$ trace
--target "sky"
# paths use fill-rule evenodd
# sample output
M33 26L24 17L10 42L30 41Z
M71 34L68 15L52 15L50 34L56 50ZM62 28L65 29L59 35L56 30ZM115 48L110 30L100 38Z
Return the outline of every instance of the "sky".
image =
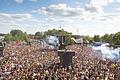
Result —
M54 29L52 28L59 29L63 29L74 34L85 35L93 36L94 35L103 35L107 33L115 33L120 31L120 0L0 0L0 33L8 33L13 29L19 29L30 34L35 34L35 32L40 31L46 31L49 29Z

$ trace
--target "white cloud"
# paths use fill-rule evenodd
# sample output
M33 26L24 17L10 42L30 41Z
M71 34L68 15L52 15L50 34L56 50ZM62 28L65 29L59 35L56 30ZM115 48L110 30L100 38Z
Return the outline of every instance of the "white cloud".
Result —
M32 18L32 15L27 13L23 14L12 14L11 17L12 19L19 20L28 20Z
M27 21L32 19L32 15L28 14L29 13L21 14L10 14L4 13L0 13L0 28L1 32L6 33L10 31L10 30L16 28L21 28L17 26L21 25L18 23L21 22ZM22 28L22 30L23 30L23 29Z
M120 22L120 13L106 13L108 14L104 14L102 17L106 18L108 20L115 22Z
M106 6L111 3L115 1L113 0L91 0L89 4L86 5L85 9L91 12L97 12L102 13L103 11L103 7Z
M17 3L23 3L25 1L23 0L13 0ZM38 1L36 0L30 0L28 1L34 2Z
M65 18L49 18L46 20L54 22L74 22L74 20L73 19Z
M119 30L120 28L115 26L119 26L120 18L120 13L105 13L104 11L104 7L113 2L113 0L90 0L92 1L88 4L87 4L85 8L81 8L80 6L75 7L71 7L66 4L60 4L50 5L47 7L41 7L40 9L32 11L35 12L39 13L41 14L39 15L44 17L44 19L41 19L37 20L32 18L32 15L28 14L10 14L0 13L0 21L3 21L3 23L0 22L2 25L8 22L8 21L12 21L11 22L7 24L11 25L9 24L15 24L17 20L18 21L25 21L29 20L28 23L23 24L19 24L26 27L21 27L26 31L30 33L33 33L39 30L43 31L54 28L59 28L57 27L61 24L65 30L70 31L74 33L76 33L76 27L80 27L79 28L79 34L89 35L100 34L102 35L109 32L115 32ZM50 24L48 25L43 25L46 23ZM43 20L44 22L40 22L40 20ZM76 26L75 25L75 24L79 24ZM2 19L3 17L4 19L4 20ZM43 24L41 23L45 23ZM34 0L35 1L37 0Z
M92 13L88 14L87 13L84 15L84 19L86 19L92 21L92 20L95 21L101 21L106 22L104 21L116 22L120 22L120 13L109 13L97 14L98 13L90 14Z
M65 5L67 4L62 4L50 5L47 7L41 7L40 9L36 10L33 11L41 14L39 15L43 14L41 15L46 15L48 19L48 21L61 22L72 22L84 20L85 21L92 21L90 20L96 21L94 20L101 21L120 21L120 19L118 19L120 15L120 14L113 14L111 15L103 12L103 6L107 5L112 2L114 1L112 0L104 0L106 1L102 0L98 1L94 0L90 0L92 1L88 6L87 4L84 10L84 8L76 7L72 7ZM93 5L92 7L89 5Z
M15 0L16 3L23 3L24 0Z
M43 7L37 10L38 13L42 13L41 12L50 16L63 17L72 17L81 15L83 10L82 8L75 8L69 7L65 4L58 4L56 5L51 5L47 7Z
M100 6L95 6L86 4L88 5L85 6L85 10L88 11L92 12L103 13L103 8Z
M106 6L110 3L114 2L114 0L91 0L90 5L97 6L95 7L100 6Z
M116 2L120 2L120 0L116 0Z
M36 2L38 0L28 0L31 1Z
M11 16L9 14L1 13L0 14L0 24L11 24L15 22L11 20Z
M120 7L119 7L115 9L118 11L120 11Z
M41 15L46 15L48 19L46 20L57 22L74 22L75 19L76 21L76 17L78 20L79 18L80 20L83 15L85 11L83 8L77 7L72 8L74 7L70 7L65 4L57 4L55 5L50 5L47 7L41 7L40 9L32 11L32 12L37 13L41 14L39 15L43 14Z
M4 13L0 13L0 18L2 19L9 20L13 20L13 21L17 20L21 21L22 20L28 20L32 18L32 15L27 13L21 14L10 14Z

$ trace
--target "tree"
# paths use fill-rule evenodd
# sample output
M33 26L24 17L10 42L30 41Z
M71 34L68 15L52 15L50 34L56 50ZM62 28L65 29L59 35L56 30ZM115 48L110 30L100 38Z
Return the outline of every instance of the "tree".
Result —
M110 34L108 38L108 43L114 44L114 38L115 34Z
M105 34L105 35L101 37L101 38L103 42L107 42L108 44L110 36L109 34Z
M28 37L27 33L24 33L20 30L12 30L11 29L10 34L6 34L5 37L5 39L3 39L7 42L16 41L27 41L27 37Z
M101 41L101 39L99 35L95 35L93 38L94 41L97 42Z
M120 45L120 32L119 32L115 34L113 38L113 43L116 45Z
M66 37L66 43L67 45L71 45L75 43L74 40L71 39L71 35L70 35Z
M6 34L4 40L5 41L9 43L10 42L14 39L13 38L11 34Z
M44 36L43 32L36 32L35 35L35 39L43 39L44 37Z
M45 31L43 37L44 35L44 39L46 36L53 35L57 36L61 35L66 36L66 44L73 44L74 42L75 41L71 40L71 35L73 34L66 31L65 32L62 28L61 30L53 29L51 30Z
M15 29L16 30L12 30L11 29L10 34L12 34L12 36L24 34L23 33L21 30Z
M89 41L89 43L92 43L94 41L93 38L94 37L87 36L83 36L83 40L85 41Z

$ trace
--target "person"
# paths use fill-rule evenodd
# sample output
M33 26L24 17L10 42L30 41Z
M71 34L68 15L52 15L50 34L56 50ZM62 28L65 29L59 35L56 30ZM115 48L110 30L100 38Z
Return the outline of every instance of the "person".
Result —
M0 68L0 79L3 80L42 80L50 80L48 79L57 80L79 80L100 80L104 79L113 80L119 80L120 78L119 73L120 75L120 63L116 62L116 63L110 60L107 60L105 61L95 56L94 57L95 53L92 52L92 49L84 46L84 52L82 53L80 53L81 47L83 46L79 45L70 45L69 44L68 49L73 49L76 53L75 52L75 57L73 57L73 65L71 66L69 66L69 70L66 69L68 68L64 68L60 66L59 65L59 58L57 54L57 51L45 50L43 52L44 47L42 45L38 45L34 44L30 47L22 44L18 46L17 44L9 43L11 44L7 44L4 50L4 56L1 63ZM28 50L29 49L32 51L28 52Z
M0 57L3 57L3 51L4 47L3 42L0 42Z
M29 41L27 43L31 48L31 42Z

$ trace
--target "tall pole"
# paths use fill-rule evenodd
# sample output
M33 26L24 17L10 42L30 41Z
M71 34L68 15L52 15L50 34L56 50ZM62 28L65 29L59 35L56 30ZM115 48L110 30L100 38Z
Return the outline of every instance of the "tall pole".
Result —
M78 28L77 30L77 36L78 34Z

